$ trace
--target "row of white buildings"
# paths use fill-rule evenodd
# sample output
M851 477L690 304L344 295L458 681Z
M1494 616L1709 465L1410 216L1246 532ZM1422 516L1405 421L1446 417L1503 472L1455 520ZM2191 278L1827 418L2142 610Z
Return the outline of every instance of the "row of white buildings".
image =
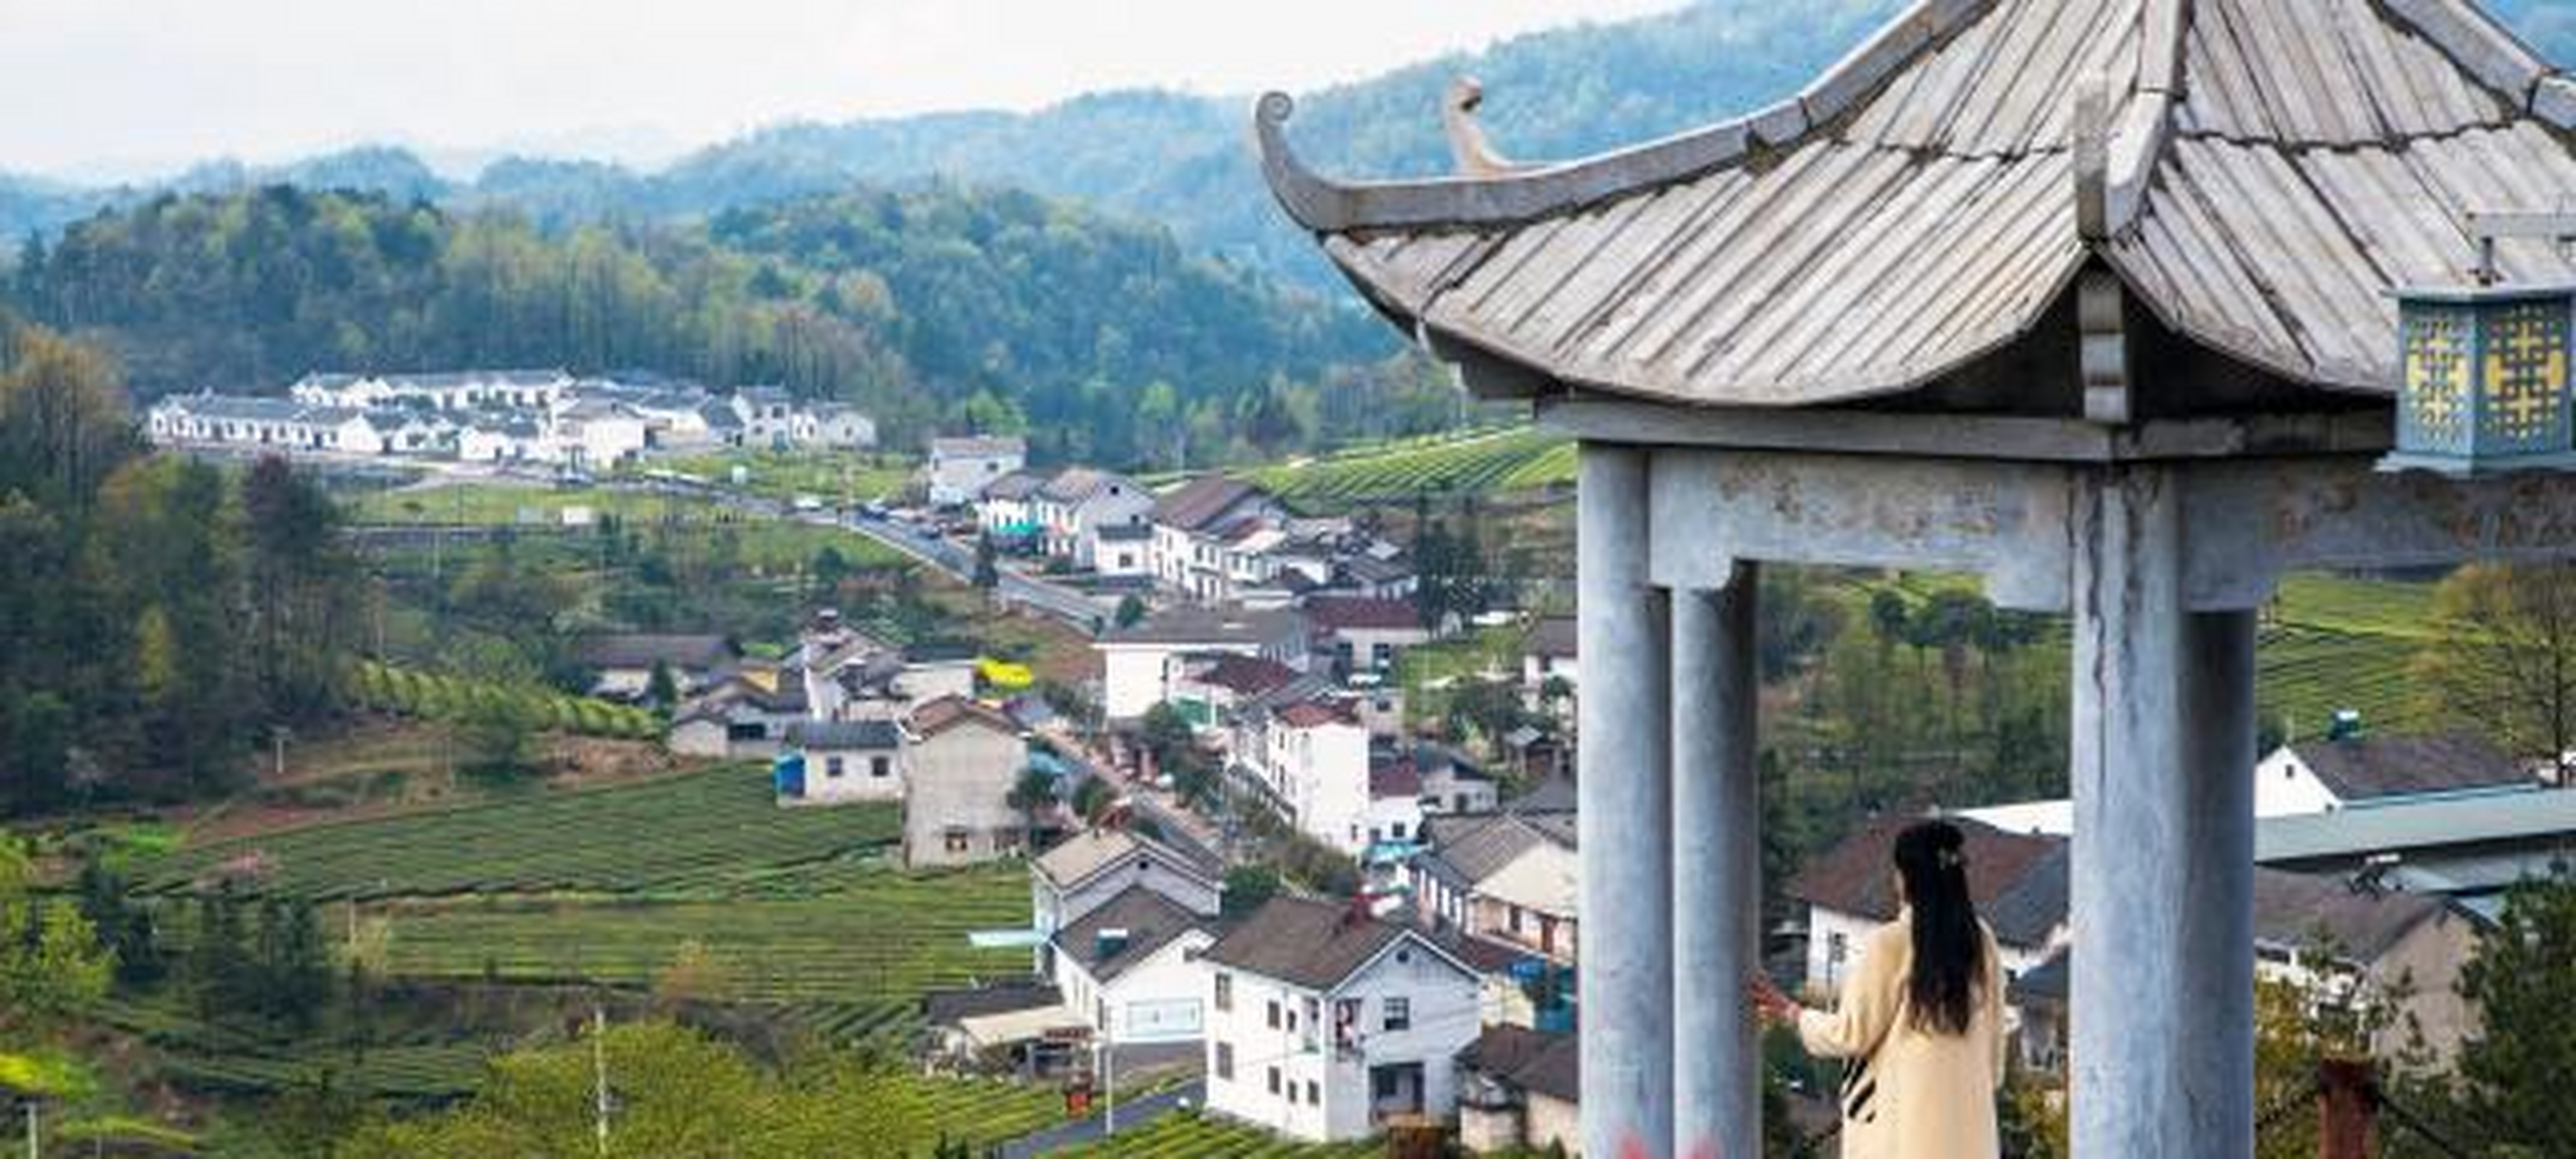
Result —
M684 453L729 448L865 449L876 444L876 426L866 415L844 404L798 400L777 387L748 386L720 394L697 384L656 379L578 378L562 370L477 370L411 375L311 374L295 383L284 398L207 393L167 396L146 411L146 432L156 444L351 456L443 458L478 463L551 465L579 469L601 469L654 452Z

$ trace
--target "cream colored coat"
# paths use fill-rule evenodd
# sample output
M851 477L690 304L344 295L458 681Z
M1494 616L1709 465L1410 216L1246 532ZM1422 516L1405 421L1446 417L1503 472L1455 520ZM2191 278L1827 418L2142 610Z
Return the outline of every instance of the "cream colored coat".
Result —
M1965 1035L1943 1035L1913 1025L1906 984L1911 970L1910 911L1866 937L1856 971L1846 982L1834 1012L1803 1011L1797 1026L1809 1053L1849 1060L1841 1093L1843 1159L1992 1159L2000 1153L1994 1103L2005 1060L2002 1011L2003 982L1998 951L1990 929L1984 929L1986 973L1975 994L1972 1020Z

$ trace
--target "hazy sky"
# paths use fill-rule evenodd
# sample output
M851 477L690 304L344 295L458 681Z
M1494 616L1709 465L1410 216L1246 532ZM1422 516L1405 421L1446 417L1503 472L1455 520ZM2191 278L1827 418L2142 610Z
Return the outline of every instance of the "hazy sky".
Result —
M1087 90L1148 84L1222 93L1317 86L1536 28L1673 9L1676 0L412 0L0 0L0 169L96 177L149 175L215 155L265 162L363 141L396 141L459 160L495 147L560 152L574 146L653 158L782 119L848 117L968 107L1029 108Z

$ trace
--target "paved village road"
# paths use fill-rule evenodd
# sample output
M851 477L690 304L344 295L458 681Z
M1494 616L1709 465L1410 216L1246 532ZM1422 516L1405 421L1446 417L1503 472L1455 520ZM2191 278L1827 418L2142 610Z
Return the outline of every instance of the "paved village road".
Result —
M998 1150L1003 1159L1029 1159L1103 1138L1106 1124L1103 1116L1095 1115L1084 1119L1073 1121L1002 1144ZM1130 1102L1121 1102L1116 1109L1117 1126L1122 1133L1138 1129L1183 1106L1201 1106L1204 1100L1204 1080L1195 1081Z

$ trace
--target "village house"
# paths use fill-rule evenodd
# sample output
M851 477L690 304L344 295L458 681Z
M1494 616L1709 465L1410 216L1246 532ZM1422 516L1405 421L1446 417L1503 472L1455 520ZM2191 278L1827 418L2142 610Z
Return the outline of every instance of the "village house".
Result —
M989 484L1025 466L1026 442L1019 437L960 436L932 438L924 468L929 503L938 507L957 507L975 504Z
M742 386L736 388L730 398L733 411L741 420L744 445L756 449L783 450L795 445L797 407L791 394L778 386Z
M1273 497L1252 484L1212 474L1193 479L1156 498L1147 518L1155 530L1150 554L1157 583L1202 603L1221 603L1236 597L1233 576L1242 563L1245 540L1262 529L1274 529L1288 516L1285 508Z
M2050 836L2007 832L1965 817L1951 817L1965 835L1964 853L1972 899L1995 935L2008 977L2038 966L2069 941L2068 850L2065 840ZM1894 891L1892 851L1897 834L1922 818L1892 815L1871 823L1806 864L1790 882L1786 895L1808 906L1805 987L1812 995L1837 995L1870 931L1896 917L1899 907Z
M1167 668L1167 700L1195 730L1202 731L1223 726L1238 708L1301 679L1301 673L1274 660L1232 653L1181 654L1170 657Z
M738 662L742 654L726 636L709 634L590 634L576 640L571 651L575 662L593 672L591 695L631 703L646 698L657 667L669 670L677 696L692 696L703 690L715 677Z
M582 398L556 413L551 433L557 459L578 469L606 470L637 457L648 445L646 420L628 405L600 398Z
M956 1072L975 1072L996 1056L1007 1056L1013 1071L1026 1080L1061 1069L1070 1059L1073 1044L1088 1026L1072 1014L1057 987L1036 978L1005 980L926 992L921 1007L929 1044L929 1064Z
M2258 868L2255 872L2255 977L2370 1002L2396 1002L2373 1040L2373 1053L2389 1058L2420 1043L2436 1066L2450 1065L2464 1036L2476 1028L2476 1012L2456 990L2462 965L2471 959L2486 924L2464 907L2438 896L2373 891L2337 877ZM2045 963L2014 978L2009 991L2018 1017L2014 1050L2023 1064L2050 1073L2063 1067L2071 949L2059 948Z
M458 429L456 437L457 457L464 462L509 464L556 461L557 449L535 422L521 417L492 416L474 419Z
M1304 618L1294 611L1177 605L1160 610L1131 626L1112 628L1093 644L1103 663L1103 709L1111 721L1135 720L1170 696L1168 682L1172 658L1184 655L1230 654L1264 658L1302 672L1307 663L1308 631Z
M903 854L907 868L973 864L1016 854L1024 850L1024 816L1006 801L1028 761L1027 747L1016 724L1000 711L963 697L948 695L914 708L903 729L904 823Z
M1205 1027L1205 970L1197 959L1215 940L1213 916L1190 910L1150 886L1132 885L1055 930L1048 942L1050 975L1070 1012L1089 1026L1095 1039L1113 1048L1198 1042Z
M1401 651L1430 641L1434 634L1422 624L1420 611L1408 601L1364 597L1317 595L1301 605L1314 630L1316 655L1330 662L1334 673L1346 679L1357 673L1390 673Z
M1095 567L1096 531L1109 527L1148 527L1147 516L1155 501L1142 488L1122 475L1085 467L1071 467L1059 472L1036 490L1033 504L1035 519L1041 530L1041 550L1047 556L1070 561L1077 569L1090 570Z
M779 752L789 726L809 719L804 683L793 674L766 667L745 666L723 676L683 705L673 719L665 744L672 752L684 755L723 758L775 757Z
M1497 941L1559 963L1572 964L1576 953L1579 906L1579 861L1573 814L1505 812L1432 817L1425 820L1426 850L1408 863L1406 872L1419 918L1432 928Z
M2350 736L2285 744L2263 759L2255 768L2255 807L2258 818L2325 812L2351 807L2381 806L2409 799L2535 792L2547 787L2544 781L2485 740L2465 733L2428 736Z
M1535 711L1546 707L1551 690L1561 688L1571 694L1578 679L1576 622L1571 616L1552 616L1541 619L1533 625L1524 642L1521 663L1520 685L1525 704ZM1556 707L1566 723L1570 723L1573 699L1569 696Z
M1316 699L1302 699L1274 705L1258 703L1237 714L1230 750L1233 762L1226 773L1233 784L1301 831L1330 846L1355 855L1368 847L1372 799L1370 743L1366 730L1347 711Z
M1459 1142L1478 1153L1523 1149L1581 1155L1579 1041L1573 1034L1542 1032L1514 1024L1488 1025L1458 1058L1461 1075Z
M835 450L867 450L875 447L878 440L876 424L872 418L854 406L842 403L820 402L806 407L807 421L798 425L799 445Z
M1211 918L1220 912L1222 884L1216 867L1168 843L1121 828L1093 828L1072 834L1031 861L1033 929L1048 936L1133 887L1155 892L1194 915ZM1039 973L1052 974L1042 959Z
M790 723L785 729L785 749L773 767L779 803L824 805L866 801L898 801L906 794L902 767L903 732L892 719L821 721L808 719Z
M1350 906L1285 896L1272 900L1217 940L1202 955L1208 985L1206 1103L1211 1112L1273 1129L1291 1138L1321 1142L1361 1139L1398 1120L1447 1120L1457 1108L1457 1054L1478 1035L1477 973L1419 931L1375 918Z
M999 548L1036 550L1043 541L1043 528L1037 513L1037 494L1051 476L1046 471L1022 468L1008 473L988 483L975 503L978 532L992 540Z
M1088 544L1083 550L1089 566L1101 580L1140 581L1143 586L1150 587L1152 577L1150 557L1153 533L1150 525L1139 523L1095 525L1087 533Z

